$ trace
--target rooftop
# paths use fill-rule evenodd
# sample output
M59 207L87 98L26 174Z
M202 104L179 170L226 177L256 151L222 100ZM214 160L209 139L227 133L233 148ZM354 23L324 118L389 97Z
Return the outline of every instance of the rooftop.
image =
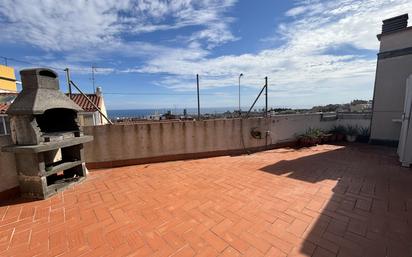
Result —
M195 160L166 162L92 171L85 182L46 200L29 202L21 200L0 207L0 256L48 255L95 256L198 256L363 256L411 256L412 251L412 174L409 169L400 168L394 149L363 144L353 144L344 146L327 145L298 149L284 148L240 156L227 156Z

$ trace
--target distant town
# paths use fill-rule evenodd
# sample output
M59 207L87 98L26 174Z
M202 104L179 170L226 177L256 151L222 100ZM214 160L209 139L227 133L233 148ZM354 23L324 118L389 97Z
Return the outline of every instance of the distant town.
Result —
M314 113L320 113L337 112L342 113L357 112L355 113L364 112L372 112L372 100L366 100L354 99L350 103L340 104L329 104L322 106L315 106L309 109L276 108L272 108L268 109L268 115L272 116L277 115L297 114ZM136 116L120 117L121 116L111 117L112 122L117 123L135 123L149 121L184 120L194 120L198 119L197 115L188 112L188 108L181 111L167 109L162 112L153 110L151 114L142 115L136 113ZM264 116L265 112L265 108L256 108L249 113L245 110L240 111L238 110L230 110L219 112L202 113L199 119L225 119L243 117L247 115L250 117L255 117Z

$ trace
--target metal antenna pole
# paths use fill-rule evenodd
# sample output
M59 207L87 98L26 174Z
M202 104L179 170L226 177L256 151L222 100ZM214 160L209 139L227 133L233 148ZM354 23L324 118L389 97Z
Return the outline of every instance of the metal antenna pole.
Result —
M3 57L4 59L5 66L8 66L8 58L7 57Z
M239 97L238 102L239 112L239 116L241 116L241 91L240 84L240 80L243 75L243 73L240 73L239 77L239 81L238 94L238 99Z
M265 77L265 117L269 116L268 115L268 79L269 78Z
M95 93L95 78L94 74L96 66L95 68L93 64L91 68L92 70L92 79L93 89L93 93Z
M70 73L69 68L65 68L64 70L66 73L67 84L69 93L69 97L71 98L72 92L71 84L70 81L71 81L70 77Z
M198 120L200 120L200 101L199 86L199 76L197 73L196 77L197 81L197 104L198 108L197 106L198 112Z

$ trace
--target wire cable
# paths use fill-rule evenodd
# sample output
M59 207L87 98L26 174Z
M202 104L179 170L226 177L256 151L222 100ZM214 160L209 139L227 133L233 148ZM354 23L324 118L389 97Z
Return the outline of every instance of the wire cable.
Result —
M180 96L192 96L197 94L195 93L168 93L142 92L104 92L105 95L168 95L175 96L173 95ZM223 94L220 93L204 93L202 95L218 96Z

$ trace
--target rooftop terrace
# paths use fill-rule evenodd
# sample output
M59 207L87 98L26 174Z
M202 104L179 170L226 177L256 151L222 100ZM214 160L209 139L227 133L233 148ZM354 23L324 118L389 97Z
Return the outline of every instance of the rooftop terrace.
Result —
M360 144L346 146L324 145L299 150L284 148L240 156L227 156L196 160L168 162L92 171L85 182L47 200L28 202L21 200L0 207L0 256L7 256L106 256L316 256L366 256L412 256L412 174L409 169L400 168L394 149Z

